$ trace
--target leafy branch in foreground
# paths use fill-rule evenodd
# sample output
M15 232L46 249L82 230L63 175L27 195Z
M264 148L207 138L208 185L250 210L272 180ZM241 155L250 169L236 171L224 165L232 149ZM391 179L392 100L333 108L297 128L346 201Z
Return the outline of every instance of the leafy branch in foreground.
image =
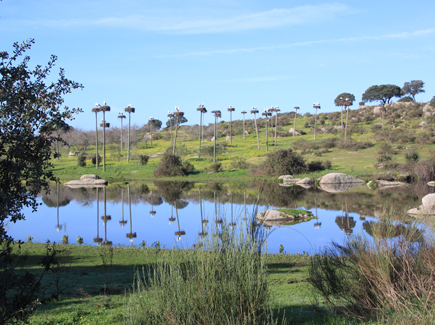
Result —
M57 138L51 135L52 128L46 128L50 123L63 121L72 119L72 114L82 111L80 109L60 108L64 102L63 96L75 89L83 88L82 85L66 78L62 67L59 72L59 78L53 82L48 82L49 75L56 63L57 57L52 54L46 66L37 65L32 71L28 66L30 59L25 53L35 41L31 39L20 44L15 42L13 53L0 52L0 187L2 191L0 195L0 240L7 238L4 228L4 221L9 216L12 223L23 218L22 208L26 206L36 210L38 205L35 198L41 190L48 190L49 181L55 181L53 174L47 169L53 166L50 161L51 155L51 146ZM21 57L22 61L18 62Z

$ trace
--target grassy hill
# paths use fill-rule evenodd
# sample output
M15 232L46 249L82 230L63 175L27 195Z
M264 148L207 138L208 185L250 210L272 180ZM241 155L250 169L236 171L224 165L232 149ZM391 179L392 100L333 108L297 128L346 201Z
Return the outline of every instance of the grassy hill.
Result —
M275 115L269 119L269 152L290 148L302 154L307 162L328 160L332 163L329 170L318 172L313 176L317 176L330 172L341 172L353 175L371 175L379 172L382 168L394 166L391 162L402 164L406 163L405 154L413 150L417 152L421 160L432 156L432 149L435 142L435 129L432 124L435 120L430 105L423 103L394 103L386 106L383 120L380 107L365 106L349 111L349 118L346 141L340 112L326 113L319 113L316 118L309 113L297 115L296 130L300 135L293 136L293 132L289 132L294 126L294 112L278 114L276 146L275 145ZM205 170L213 163L213 123L204 127L200 159L199 156L199 126L180 125L177 138L177 154L194 165L196 173L182 179L197 180L245 181L253 179L248 170L250 165L258 165L266 159L266 119L257 117L260 148L258 150L254 120L245 120L245 141L243 137L243 120L232 121L233 140L229 139L230 131L229 121L219 121L217 126L218 142L217 160L224 168L224 173L210 174ZM63 181L77 178L83 174L91 173L112 181L149 180L154 178L153 173L164 152L170 147L171 133L168 127L157 132L153 132L153 140L151 145L149 134L145 131L138 135L139 140L131 150L130 163L126 163L127 153L126 145L121 153L119 139L113 136L106 142L106 173L101 166L97 171L90 158L95 155L95 145L86 146L87 165L81 168L77 164L77 157L68 157L68 146L61 149L62 158L53 162L55 175ZM384 150L390 151L391 160L389 164L378 164L380 156ZM145 165L140 164L140 155L150 156L149 162ZM81 151L83 147L77 146L69 150ZM343 110L343 126L346 124L346 115ZM314 123L316 123L316 141L314 141ZM103 151L101 145L98 152L102 156Z

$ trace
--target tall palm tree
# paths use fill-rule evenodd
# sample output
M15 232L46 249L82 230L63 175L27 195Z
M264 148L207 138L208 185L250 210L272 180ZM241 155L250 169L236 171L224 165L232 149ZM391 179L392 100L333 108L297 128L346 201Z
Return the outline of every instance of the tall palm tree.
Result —
M259 138L258 132L258 128L256 118L256 114L259 112L256 107L252 107L251 114L254 114L254 121L256 130L257 142L258 150L260 149Z

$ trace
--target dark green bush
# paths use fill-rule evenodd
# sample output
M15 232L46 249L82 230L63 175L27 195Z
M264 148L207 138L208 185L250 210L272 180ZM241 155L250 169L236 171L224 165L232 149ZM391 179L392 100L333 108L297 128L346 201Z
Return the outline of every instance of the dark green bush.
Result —
M330 169L332 164L330 160L324 160L322 163L322 164L325 170L326 168L326 170Z
M434 108L435 108L435 97L434 95L430 102L430 106Z
M208 167L206 169L207 172L216 173L221 172L223 171L222 164L220 163L216 163L212 164Z
M141 165L146 165L148 162L150 157L147 155L139 155L139 160Z
M381 155L377 157L377 161L381 163L382 162L387 162L392 160L392 158L390 154L386 153L382 153Z
M258 175L267 175L271 176L290 175L299 174L305 172L307 168L306 164L302 156L291 149L282 149L274 152L268 153L265 161L256 168L254 168L251 170L253 174Z
M245 158L237 158L239 157L235 158L231 161L231 168L236 169L247 169L249 168L249 164L247 163Z
M166 152L163 156L157 168L154 172L154 176L158 177L167 176L184 176L191 172L192 172L191 168L182 162L181 158L179 156L173 155L169 152Z
M312 161L307 164L308 170L309 171L311 172L323 170L325 169L323 164L322 161Z
M78 166L83 167L87 166L86 165L86 157L85 152L84 154L83 152L79 154L77 158L77 162Z
M91 160L92 162L92 164L96 165L96 156L92 156ZM100 155L98 155L98 162L101 163L102 159Z
M411 165L417 163L419 159L420 158L418 152L414 149L412 149L408 151L410 152L406 152L405 155L405 159L407 163Z

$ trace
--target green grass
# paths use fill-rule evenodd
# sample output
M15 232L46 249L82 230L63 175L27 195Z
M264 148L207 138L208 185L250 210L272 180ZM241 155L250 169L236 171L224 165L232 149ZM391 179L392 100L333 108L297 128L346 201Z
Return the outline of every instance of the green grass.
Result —
M160 131L162 139L153 141L152 146L139 142L137 147L131 149L131 159L129 163L126 162L126 148L121 154L117 144L113 143L106 146L106 172L103 172L102 164L97 170L88 158L86 167L77 167L77 157L69 158L67 150L61 150L62 157L58 160L54 160L54 173L63 182L74 179L78 179L81 175L89 173L95 174L112 182L119 182L137 180L155 180L153 173L162 155L151 158L146 166L139 165L139 155L153 155L164 152L170 145L168 130L164 129ZM266 159L265 136L265 128L260 128L259 132L260 140L260 150L258 150L255 129L249 128L251 133L246 136L246 142L241 134L234 136L232 146L228 142L225 150L217 158L224 168L224 172L216 174L208 174L204 169L212 164L212 157L198 156L198 140L189 136L181 126L177 142L177 148L183 159L188 161L194 165L197 172L186 177L179 177L170 179L201 181L217 181L234 182L251 181L252 177L247 170L240 170L231 167L233 161L240 158L245 159L247 163L258 165ZM343 149L333 148L319 157L311 153L303 155L307 162L318 160L328 160L332 162L331 169L319 172L299 175L301 177L318 177L330 172L341 172L355 176L370 175L379 171L373 166L377 161L379 146L375 139L371 128L374 123L381 122L375 119L368 124L364 122L356 123L352 122L349 126L357 126L366 133L361 134L355 133L348 136L357 141L370 141L374 143L373 147L356 151ZM308 118L298 118L296 128L300 130L304 130L307 134L295 137L287 136L277 138L277 147L273 145L273 137L269 136L269 152L281 149L294 148L295 142L302 139L310 142L314 139L311 128L303 128ZM432 144L418 144L412 143L396 145L398 154L394 156L394 160L399 163L405 163L404 154L411 146L418 151L422 159L429 157ZM402 128L417 134L424 131L414 127L424 118L398 120L394 123ZM337 135L318 133L315 141L320 141L332 137L345 138L339 131ZM288 125L282 125L278 127L278 131L284 134L294 125L291 118ZM91 146L85 151L89 157L95 154L95 146ZM212 141L204 141L202 147L214 145ZM276 177L266 177L261 179L272 181ZM331 122L327 119L324 126L330 126ZM226 123L220 123L219 128L226 127ZM219 138L218 143L223 143L225 139ZM387 129L392 127L386 123ZM102 155L101 147L98 154ZM233 125L241 121L234 121ZM275 129L271 128L270 133Z
M58 248L65 251L60 254L64 268L61 279L62 292L59 300L48 300L41 305L37 311L30 319L30 324L123 324L126 299L130 293L135 271L143 265L151 265L162 252L157 249L145 248L117 247L113 248L113 258L112 263L104 263L102 257L108 256L108 248L72 245L59 245ZM268 288L271 295L272 308L288 319L302 323L311 324L330 316L324 307L321 297L314 295L310 286L307 281L310 257L283 254L277 255L266 254L266 258L268 271L267 276ZM28 256L22 267L37 273L41 271L38 261L45 253L45 245L26 243L21 251ZM43 285L45 291L50 292L53 288L53 280L49 274L45 279ZM102 295L106 283L112 290L110 295ZM182 258L181 251L174 251L173 254L179 254Z

